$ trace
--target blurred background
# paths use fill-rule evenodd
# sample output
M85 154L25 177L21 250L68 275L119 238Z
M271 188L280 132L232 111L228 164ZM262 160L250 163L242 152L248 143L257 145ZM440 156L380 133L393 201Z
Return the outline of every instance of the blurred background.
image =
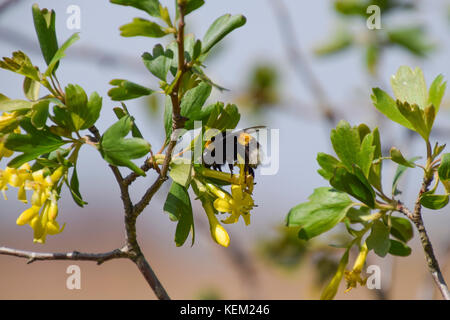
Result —
M282 223L290 208L306 200L314 188L328 185L317 172L316 153L322 152L332 153L329 137L330 129L342 118L354 125L364 122L372 127L379 126L385 153L393 146L399 147L408 158L425 153L425 146L420 138L385 120L372 106L370 98L371 88L378 86L391 93L389 80L400 65L423 68L428 85L439 73L450 78L450 1L315 1L277 0L208 0L202 8L187 18L187 31L201 37L216 18L224 13L243 14L249 19L244 27L232 33L206 62L208 74L215 82L231 90L224 93L214 91L212 99L237 103L242 113L240 127L263 125L280 130L280 170L273 176L256 176L255 201L259 206L252 211L252 223L246 227L243 222L228 226L232 242L228 249L217 246L210 237L206 217L198 202L193 201L197 236L195 245L177 248L173 240L176 224L161 210L170 184L166 183L138 220L138 239L147 258L172 298L182 299L318 299L322 288L332 276L342 251L328 245L339 243L344 235L339 229L308 243L297 240L295 232L286 230ZM40 7L55 8L58 37L60 44L74 32L80 31L81 40L69 49L59 69L59 78L63 85L78 83L89 93L96 91L105 98L99 128L102 133L116 119L111 109L118 105L108 100L109 80L121 77L156 89L158 85L141 62L140 55L158 43L156 39L119 37L118 27L143 13L131 8L112 5L109 1L67 0L39 0ZM124 239L122 204L114 177L94 148L82 148L78 168L82 195L89 205L82 209L76 206L66 191L60 201L60 221L68 223L63 233L48 238L46 245L32 244L32 229L17 226L14 221L26 206L14 200L16 190L9 190L10 201L0 200L0 245L35 251L63 251L103 252L122 246ZM155 299L154 295L134 265L128 261L115 260L96 267L94 263L70 262L36 262L28 266L23 259L0 255L0 299ZM344 295L344 285L339 291L337 299L429 299L437 297L426 267L418 237L412 241L413 253L409 257L380 259L371 254L368 263L379 265L382 273L381 290L358 288ZM20 0L0 0L0 56L10 56L12 51L23 50L37 66L44 66L32 21L31 6L36 1ZM146 138L157 149L163 144L162 100L153 96L126 103ZM445 276L450 282L450 244L448 208L434 212L424 210L424 219ZM450 143L450 102L447 94L436 123L432 142ZM344 2L350 2L367 7L368 3L389 4L381 10L382 30L369 30L366 25L368 14L348 7ZM11 97L22 98L22 77L0 69L0 92ZM401 182L404 202L411 206L420 186L421 172L417 169L409 172ZM80 265L82 275L81 290L66 290L66 268L72 264ZM81 8L81 30L70 30L66 27L67 7L75 4ZM131 192L137 201L154 178L151 174L134 185ZM396 167L385 165L383 175L388 189ZM161 0L163 4L173 8L173 1Z

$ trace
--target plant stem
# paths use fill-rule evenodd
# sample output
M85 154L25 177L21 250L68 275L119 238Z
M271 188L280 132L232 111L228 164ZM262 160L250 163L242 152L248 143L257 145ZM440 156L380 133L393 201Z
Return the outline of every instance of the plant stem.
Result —
M414 224L419 233L420 240L423 248L429 271L444 300L450 300L450 294L447 285L440 269L438 261L434 253L431 241L427 233L423 220L421 211L422 207L420 201L423 194L428 191L430 185L433 179L433 174L429 178L426 173L415 204L414 211L413 213L400 202L399 203L397 209L408 217Z
M123 202L125 215L124 222L125 220L126 238L126 246L128 254L128 258L132 260L136 265L159 300L170 300L169 296L145 257L141 250L137 240L136 225L136 220L138 215L145 207L144 205L138 213L130 198L129 191L129 184L125 184L125 180L121 175L120 171L116 166L110 165L111 170L112 170L120 189L122 202ZM100 140L101 136L97 128L94 126L89 129L98 141Z
M416 227L419 233L419 235L423 248L428 267L429 270L436 284L442 295L445 300L450 300L450 294L447 285L440 269L438 261L435 256L432 244L426 230L422 217L421 211L422 207L420 201L423 194L428 191L428 189L433 180L433 176L429 177L424 177L423 183L417 199L416 201L413 218L412 220Z

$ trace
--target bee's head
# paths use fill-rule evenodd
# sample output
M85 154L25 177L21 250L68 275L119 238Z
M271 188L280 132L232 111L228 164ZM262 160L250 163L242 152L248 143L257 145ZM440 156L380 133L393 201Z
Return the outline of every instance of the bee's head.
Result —
M254 138L250 134L243 132L239 135L238 139L238 143L244 146L247 146Z

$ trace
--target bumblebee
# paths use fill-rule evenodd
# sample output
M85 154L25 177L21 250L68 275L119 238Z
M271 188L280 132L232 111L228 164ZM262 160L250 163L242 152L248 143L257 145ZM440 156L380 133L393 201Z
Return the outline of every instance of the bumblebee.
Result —
M266 127L262 126L258 126L234 131L221 132L206 142L203 154L203 163L205 167L220 171L222 171L222 166L228 164L231 173L233 173L233 169L236 164L244 164L244 172L251 174L254 178L254 171L261 162L261 154L260 145L256 138L250 134Z

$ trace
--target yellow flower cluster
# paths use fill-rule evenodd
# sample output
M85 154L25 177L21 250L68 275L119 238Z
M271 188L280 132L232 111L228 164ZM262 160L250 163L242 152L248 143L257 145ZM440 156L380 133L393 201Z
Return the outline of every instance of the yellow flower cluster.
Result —
M229 217L221 221L226 224L237 223L241 215L246 225L250 225L250 212L254 206L254 202L252 196L254 182L253 177L245 172L244 165L240 165L240 175L232 175L211 170L203 171L204 175L231 183L231 194L211 183L205 183L206 187L216 198L215 200L204 207L209 220L212 238L220 245L227 247L230 241L228 234L225 229L221 226L214 213L214 209L223 213L230 213Z
M16 122L17 122L17 117L16 113L10 113L4 112L0 118L0 130L12 125ZM1 161L3 157L10 157L13 155L13 151L10 150L5 147L4 142L0 137L0 159ZM15 133L20 133L20 128L16 127L14 130Z
M55 186L60 180L64 173L65 169L62 165L51 174L46 175L44 169L33 172L29 164L25 164L17 169L8 167L4 170L0 170L0 189L6 198L5 190L8 190L8 185L14 187L19 188L18 195L18 199L24 203L28 203L26 192L28 189L33 191L31 199L31 207L27 209L20 215L16 221L17 225L22 225L29 224L34 231L34 242L41 243L45 243L46 236L57 234L63 231L64 225L60 228L56 219L58 212L58 207L57 203L58 195Z

